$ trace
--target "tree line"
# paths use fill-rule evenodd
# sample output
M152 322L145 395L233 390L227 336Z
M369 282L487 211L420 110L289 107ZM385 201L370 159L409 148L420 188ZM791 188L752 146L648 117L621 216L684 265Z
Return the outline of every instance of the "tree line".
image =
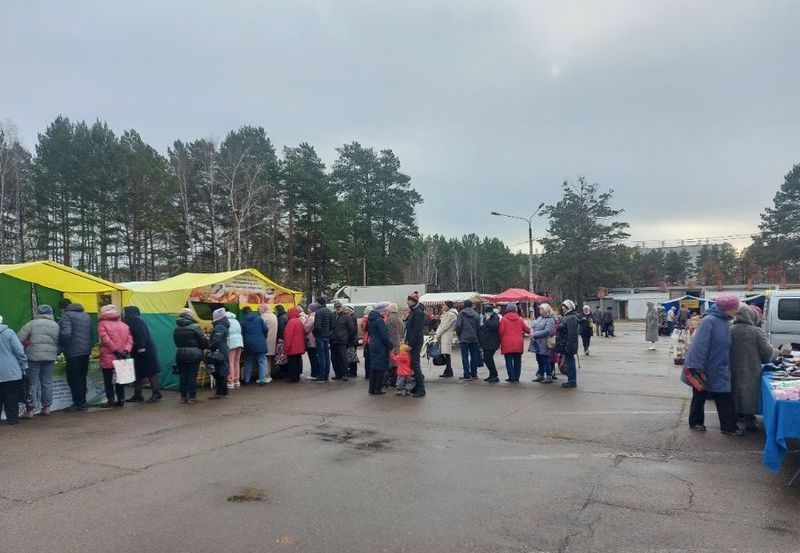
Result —
M329 169L309 143L277 150L262 127L244 126L228 133L219 144L207 139L176 140L163 156L132 129L117 135L105 122L74 122L60 115L40 134L33 154L23 147L10 126L0 129L0 264L48 258L113 281L155 280L186 271L203 272L255 267L279 282L304 291L309 297L368 275L368 284L401 282L417 231L414 207L423 201L401 169L400 159L389 149L377 150L354 142L342 145Z
M422 201L392 150L369 148L354 141L337 148L338 157L329 168L309 143L277 150L262 127L244 126L228 133L220 143L207 139L174 142L163 156L132 129L117 135L104 122L74 122L60 115L40 134L33 154L19 143L11 126L0 127L0 264L49 258L114 281L161 279L185 271L204 272L253 267L310 297L349 284L425 283L431 290L494 292L510 287L528 287L528 255L514 252L499 239L469 234L459 238L419 234L414 210ZM694 258L686 249L645 249L627 246L629 224L622 219L623 211L612 206L614 192L584 178L562 184L562 199L541 211L549 224L533 269L536 292L579 300L596 294L599 287L644 287L691 284L708 285L752 282L800 282L800 165L792 167L770 206L762 214L762 224L751 245L739 252L730 243L703 246Z

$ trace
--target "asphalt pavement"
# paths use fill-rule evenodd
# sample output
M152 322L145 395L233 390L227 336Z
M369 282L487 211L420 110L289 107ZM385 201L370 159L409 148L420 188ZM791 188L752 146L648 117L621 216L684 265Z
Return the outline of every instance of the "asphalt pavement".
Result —
M493 384L437 379L437 367L426 368L428 397L369 396L366 381L281 383L235 390L229 399L179 406L177 393L167 392L162 403L39 418L11 427L0 425L0 553L29 551L63 553L163 551L173 553L266 552L696 552L795 552L800 550L799 491L786 485L800 458L791 454L781 475L773 476L760 463L764 436L729 437L721 434L712 402L707 406L707 433L690 432L686 420L690 394L670 360L668 339L647 352L643 324L621 323L615 339L594 338L589 357L582 355L578 389L532 383L536 363L532 354L524 354L522 382Z

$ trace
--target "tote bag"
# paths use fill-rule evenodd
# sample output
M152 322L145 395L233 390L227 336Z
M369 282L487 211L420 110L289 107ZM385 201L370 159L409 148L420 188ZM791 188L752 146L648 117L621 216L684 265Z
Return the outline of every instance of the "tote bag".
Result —
M128 384L132 383L136 380L135 376L134 363L133 359L127 358L129 359L118 359L113 361L113 366L115 371L116 381L117 384Z

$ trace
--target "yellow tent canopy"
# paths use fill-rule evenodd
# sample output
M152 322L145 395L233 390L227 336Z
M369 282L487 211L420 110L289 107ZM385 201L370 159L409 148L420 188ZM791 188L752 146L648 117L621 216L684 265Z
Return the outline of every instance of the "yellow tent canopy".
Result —
M37 261L24 263L0 265L0 273L18 280L35 284L60 292L69 299L75 302L81 303L88 312L97 312L98 304L98 294L107 294L111 296L112 302L121 307L129 297L128 289L124 287L53 261Z
M185 273L156 282L138 283L132 286L130 303L139 307L142 313L177 313L185 306L187 301L208 301L214 303L228 303L257 304L268 299L263 296L263 290L272 291L271 298L274 303L295 304L301 300L301 292L289 289L274 282L254 268L216 273ZM242 291L251 291L253 301L241 301ZM237 301L225 301L224 294L233 294Z

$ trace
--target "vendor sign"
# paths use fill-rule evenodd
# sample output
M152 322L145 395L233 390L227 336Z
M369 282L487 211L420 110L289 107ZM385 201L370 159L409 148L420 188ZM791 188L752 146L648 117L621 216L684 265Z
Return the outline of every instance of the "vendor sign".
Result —
M686 299L684 300L680 300L680 307L690 309L700 309L700 301L697 299Z
M264 282L250 274L242 274L224 282L194 289L190 293L189 300L193 302L219 303L226 304L283 304L294 304L294 298L292 294L281 293L274 288L265 286Z

